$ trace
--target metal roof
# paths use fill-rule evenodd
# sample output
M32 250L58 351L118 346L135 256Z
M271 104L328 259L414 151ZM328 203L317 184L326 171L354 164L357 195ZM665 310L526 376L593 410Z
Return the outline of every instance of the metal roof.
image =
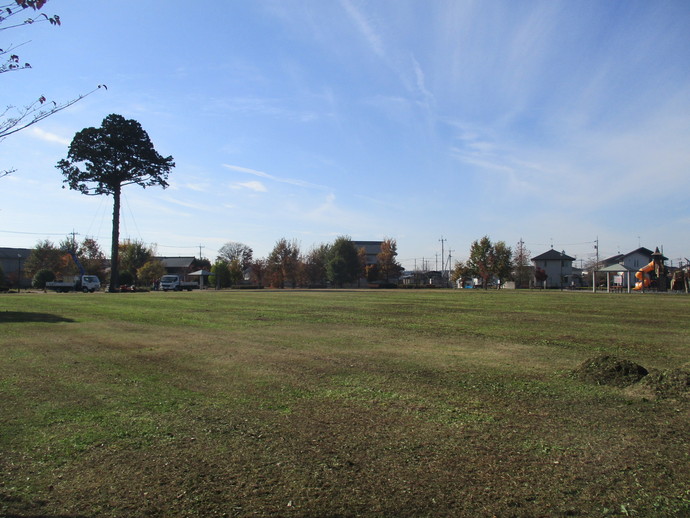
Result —
M192 266L196 259L195 257L157 257L156 259L160 260L166 268L188 268Z
M559 252L551 248L550 250L535 257L530 258L532 261L541 260L541 261L546 260L564 260L573 261L576 259L567 255L563 252Z
M618 264L613 264L603 268L596 270L599 272L621 272L631 271L635 271L639 270L635 268L630 268L620 263L616 263Z

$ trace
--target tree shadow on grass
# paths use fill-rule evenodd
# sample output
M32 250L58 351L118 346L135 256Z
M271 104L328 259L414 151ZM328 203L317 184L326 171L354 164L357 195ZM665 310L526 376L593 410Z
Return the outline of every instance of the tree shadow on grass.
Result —
M75 322L75 320L57 315L46 313L13 311L0 311L0 323L17 323L30 322L37 323L41 322L46 323L71 322Z

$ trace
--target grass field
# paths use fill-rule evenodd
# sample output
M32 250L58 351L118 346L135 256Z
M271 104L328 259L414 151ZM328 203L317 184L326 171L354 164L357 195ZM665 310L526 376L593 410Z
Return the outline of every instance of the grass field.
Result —
M678 295L492 291L262 291L108 294L13 294L0 296L0 517L163 516L487 516L510 517L563 516L690 516L690 404L686 396L654 398L654 393L589 383L571 374L587 358L608 354L635 361L648 369L690 368L690 297Z

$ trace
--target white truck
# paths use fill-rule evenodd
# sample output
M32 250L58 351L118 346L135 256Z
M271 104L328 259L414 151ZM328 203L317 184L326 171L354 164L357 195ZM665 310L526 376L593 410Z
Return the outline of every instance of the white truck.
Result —
M45 288L59 292L82 291L85 293L100 290L100 281L98 277L94 275L83 275L70 278L66 278L61 281L46 282Z
M193 289L198 289L200 285L196 282L190 281L185 281L182 276L174 274L169 274L162 277L160 281L160 290L167 291L171 290L176 291L180 291L185 290L190 291Z

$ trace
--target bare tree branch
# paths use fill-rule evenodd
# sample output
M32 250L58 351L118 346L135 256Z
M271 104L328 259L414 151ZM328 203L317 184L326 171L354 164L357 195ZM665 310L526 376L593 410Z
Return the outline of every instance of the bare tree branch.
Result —
M30 104L21 108L9 104L0 115L0 143L7 137L38 123L46 118L71 106L101 88L108 88L104 85L98 85L98 87L73 99L63 102L48 101L43 94ZM35 12L43 8L48 0L0 0L0 31L16 28L41 22L48 22L52 25L57 26L61 25L60 17L56 15L49 16L43 13L20 20L19 15L31 10ZM5 48L0 48L0 57L3 61L0 65L0 74L13 71L28 69L32 66L27 62L22 63L15 50L27 43L11 44ZM0 178L7 176L16 170L9 169L0 171Z
M0 120L0 141L8 136L18 132L41 121L50 116L69 107L93 93L101 88L107 89L107 85L98 85L95 89L85 94L81 94L76 98L59 104L53 101L48 102L44 95L40 97L30 105L26 106L21 109L17 109L11 106L7 107L5 111L2 115L4 116L10 113L13 109L17 112L16 116Z

